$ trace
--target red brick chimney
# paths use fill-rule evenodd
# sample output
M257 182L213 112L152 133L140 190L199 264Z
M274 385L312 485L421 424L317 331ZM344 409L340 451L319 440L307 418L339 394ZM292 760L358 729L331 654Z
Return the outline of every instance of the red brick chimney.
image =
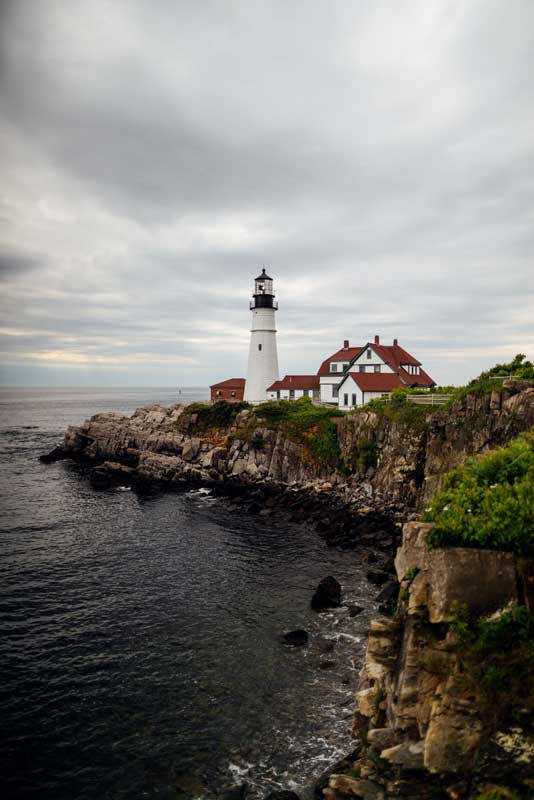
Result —
M343 347L345 349L349 349L349 340L344 340Z
M398 345L398 339L396 338L394 339L393 340L393 345L396 346Z
M377 346L380 343L379 336L380 335L375 335L374 340L374 342Z

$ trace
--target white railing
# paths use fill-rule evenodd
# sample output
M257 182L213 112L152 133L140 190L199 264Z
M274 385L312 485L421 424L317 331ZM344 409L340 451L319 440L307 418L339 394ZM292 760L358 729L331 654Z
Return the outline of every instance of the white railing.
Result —
M434 406L445 405L455 396L451 394L427 394L423 395L406 395L405 397L406 401L415 405L425 405ZM372 398L381 402L391 402L391 396L385 396L378 398Z

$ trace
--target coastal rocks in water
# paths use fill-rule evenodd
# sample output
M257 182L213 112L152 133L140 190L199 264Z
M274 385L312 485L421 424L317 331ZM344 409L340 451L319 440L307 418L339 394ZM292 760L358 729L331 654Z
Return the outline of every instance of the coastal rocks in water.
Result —
M312 610L320 611L332 608L338 608L341 604L341 586L337 580L331 576L327 576L321 580L312 598L311 603Z
M53 450L46 454L39 455L39 461L46 464L53 463L64 459L68 457L63 447L57 447L53 449Z
M223 792L222 796L222 800L245 800L248 793L248 784L244 783L238 786L235 786Z
M387 582L390 578L390 576L388 573L378 570L370 570L366 573L366 577L369 582L377 586L380 586Z
M309 639L308 634L305 630L301 629L296 629L298 630L291 631L284 634L283 638L285 643L291 646L297 647L306 645Z
M355 617L362 613L364 609L363 608L363 607L356 604L352 604L347 606L350 618L351 617Z

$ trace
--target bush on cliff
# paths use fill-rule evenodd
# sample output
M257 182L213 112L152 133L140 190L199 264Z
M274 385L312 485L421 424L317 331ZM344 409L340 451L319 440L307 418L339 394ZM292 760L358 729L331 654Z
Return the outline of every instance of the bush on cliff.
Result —
M534 430L519 437L506 446L496 449L483 457L469 460L464 467L452 471L446 476L443 489L433 500L423 516L424 520L436 523L428 541L431 546L457 546L499 549L530 556L534 555Z
M344 416L342 412L313 404L310 398L303 397L295 401L284 400L268 402L257 406L254 410L252 423L276 430L281 430L291 439L305 446L312 457L321 462L335 465L339 456L339 449L337 431L337 426L332 418Z
M242 410L250 408L249 404L245 402L230 402L223 400L211 404L205 403L193 403L189 405L184 413L179 419L178 424L181 429L192 427L200 431L212 428L224 428L230 426L235 420L237 416ZM196 417L194 425L192 419Z
M481 710L492 727L499 723L513 720L521 710L534 714L534 617L525 606L509 608L488 618L471 619L461 611L451 626L458 639L458 652L462 673L469 689L478 697Z

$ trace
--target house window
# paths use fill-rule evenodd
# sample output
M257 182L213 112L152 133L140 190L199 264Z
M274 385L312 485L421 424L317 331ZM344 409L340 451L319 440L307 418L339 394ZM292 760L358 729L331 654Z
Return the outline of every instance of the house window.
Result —
M231 397L234 398L235 398L236 394L237 393L233 390L232 392L231 390Z
M258 344L258 350L261 351L262 349L262 344Z
M361 365L363 364L359 365L359 372L361 373L365 373L366 371L366 365Z
M222 396L222 392L221 390L217 390L216 395L217 397L221 397Z
M381 366L380 364L376 364L375 366L374 364L374 372L376 373L380 373L381 371Z
M276 393L277 399L280 399L280 390L277 390Z
M337 372L337 363L331 363L331 372Z
M304 390L303 391L303 396L305 397L309 397L309 391L310 390L306 389Z
M345 374L348 369L349 367L349 364L347 363L342 365L342 369Z
M344 406L348 406L348 394L344 394Z
M372 358L372 352L369 348L366 352L367 354L367 358L368 360Z
M339 396L339 387L337 386L332 386L332 397L334 398L338 398Z
M354 392L352 395L352 405L355 406L356 406L357 402L356 394Z
M289 392L289 398L291 399L295 399L295 391L294 389L290 389Z

